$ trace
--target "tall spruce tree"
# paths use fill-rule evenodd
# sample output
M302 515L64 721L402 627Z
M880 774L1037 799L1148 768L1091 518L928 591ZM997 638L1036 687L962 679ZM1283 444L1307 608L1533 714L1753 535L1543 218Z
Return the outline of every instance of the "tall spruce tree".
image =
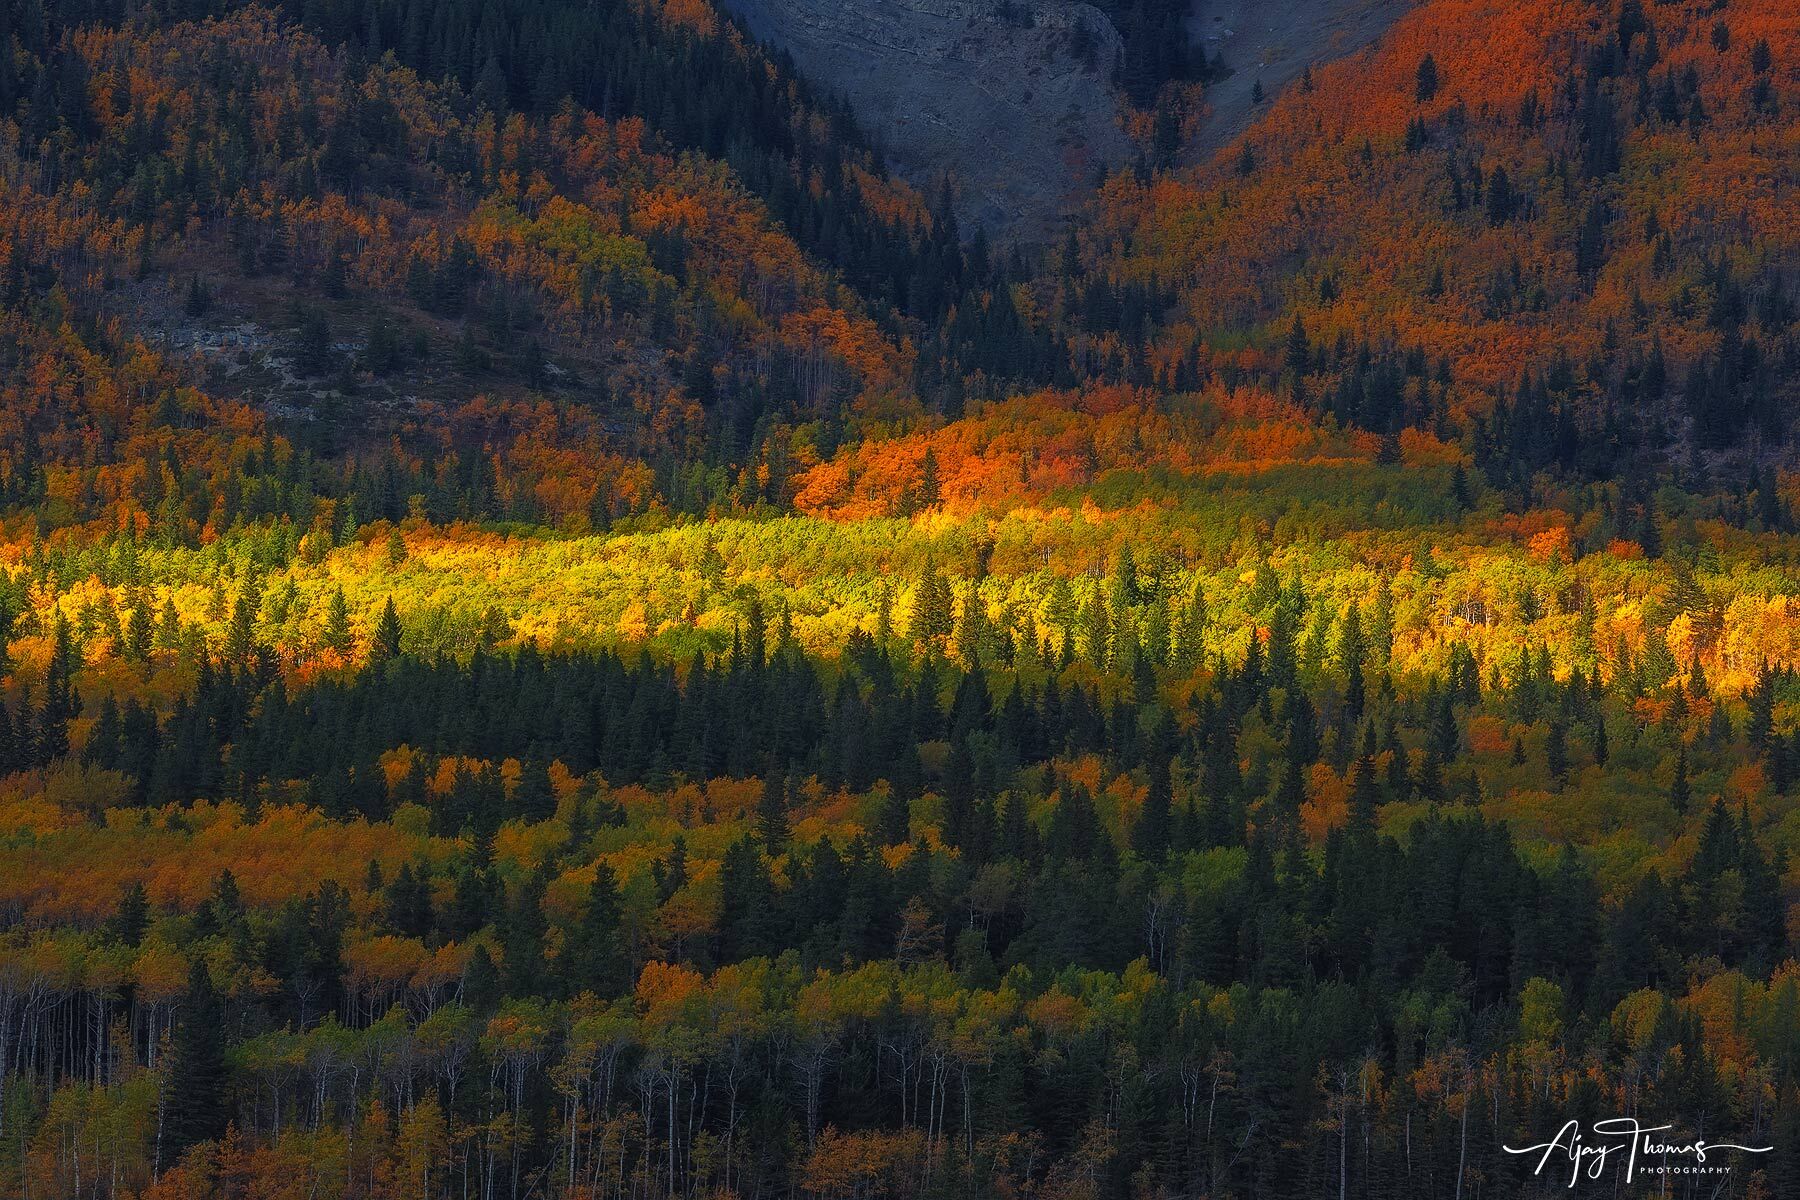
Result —
M189 1147L222 1137L230 1121L229 1089L230 1079L225 1056L225 1030L223 1006L204 959L196 956L190 968L188 986L182 1000L174 1036L164 1099L164 1164L176 1162Z

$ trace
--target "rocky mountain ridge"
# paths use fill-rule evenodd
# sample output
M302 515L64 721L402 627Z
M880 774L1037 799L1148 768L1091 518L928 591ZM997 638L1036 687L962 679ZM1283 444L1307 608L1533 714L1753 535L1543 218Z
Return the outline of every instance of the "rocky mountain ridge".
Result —
M789 52L806 75L845 96L892 163L910 178L932 185L947 174L956 180L959 219L1016 236L1048 233L1099 170L1127 159L1131 147L1121 128L1110 73L1120 48L1119 34L1098 8L1065 0L818 0L725 0L753 35Z

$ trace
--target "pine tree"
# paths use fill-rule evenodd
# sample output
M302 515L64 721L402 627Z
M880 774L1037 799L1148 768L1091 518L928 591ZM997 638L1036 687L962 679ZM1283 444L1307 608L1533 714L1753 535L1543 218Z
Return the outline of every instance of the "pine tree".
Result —
M910 629L912 639L919 644L941 643L953 630L953 599L950 587L937 570L934 564L928 560L915 588Z
M531 758L522 765L512 798L514 809L523 821L538 823L553 818L557 811L557 801L547 766L541 759Z
M126 621L124 650L127 657L136 662L142 663L148 660L152 645L154 622L147 605L140 603L132 606ZM5 669L0 662L0 670Z
M176 652L182 650L184 630L182 622L172 596L165 598L159 617L152 645L159 649Z
M928 446L923 457L920 480L917 496L919 508L924 511L935 509L941 502L941 488L938 464L934 449Z
M391 596L386 602L370 646L369 660L370 666L380 666L398 656L401 652L402 628Z
M1546 761L1552 781L1559 790L1562 786L1569 769L1566 722L1559 716L1550 721L1546 738Z
M1466 510L1473 507L1473 496L1468 477L1463 464L1458 460L1453 469L1451 484L1451 495L1459 510Z
M1080 620L1082 631L1082 651L1089 662L1097 669L1103 670L1110 664L1113 635L1112 630L1112 621L1104 595L1097 588L1080 610Z
M884 846L906 845L910 839L910 802L906 791L895 780L890 780L887 793L883 801L879 821L879 841Z
M1746 734L1749 744L1760 753L1766 752L1773 735L1774 693L1774 674L1765 660L1760 664L1756 678L1747 700L1749 713Z
M478 944L471 953L461 984L461 1003L478 1017L485 1017L497 1008L503 996L500 975L485 945Z
M317 306L306 306L298 315L294 360L294 369L302 375L314 377L326 374L330 367L332 333L326 314Z
M137 947L149 925L150 909L146 890L142 882L134 882L127 889L122 898L118 909L110 924L109 933L125 946Z
M323 639L327 647L341 654L348 654L352 648L352 635L349 622L349 610L342 588L337 586L333 591L328 602Z
M960 617L955 621L952 641L957 661L966 667L973 667L982 661L981 649L986 635L986 613L979 594L979 585L972 580L967 586L959 611Z
M770 953L773 949L773 886L766 860L753 839L741 838L727 849L720 866L719 956L721 962L734 962L749 957Z
M1372 730L1364 737L1364 749L1355 761L1351 772L1349 806L1351 822L1364 827L1373 828L1381 797L1372 748L1373 743Z
M164 1153L168 1162L177 1161L190 1146L222 1137L230 1121L229 1078L225 1056L223 1007L203 958L194 958L174 1035L165 1094Z
M261 601L261 583L254 575L246 578L235 601L227 631L224 655L226 663L240 670L247 669L256 648L254 636L257 617Z
M410 863L403 863L385 890L384 907L386 920L389 927L402 936L423 939L430 933L434 921L431 905L429 883L422 866L417 874Z
M114 770L120 763L122 729L119 708L113 695L108 693L102 702L101 709L89 733L87 741L82 750L81 757L84 764Z
M1503 166L1497 166L1488 181L1486 197L1486 215L1490 225L1498 226L1511 221L1516 209L1516 201L1508 175Z
M544 942L547 926L542 906L546 883L541 872L533 872L519 886L501 929L502 973L507 993L513 997L530 998L539 992L544 965Z
M1675 812L1679 815L1685 815L1691 803L1691 786L1689 778L1687 754L1685 746L1678 747L1670 791L1670 800Z
M1169 760L1159 754L1151 763L1149 784L1143 807L1132 829L1132 850L1147 861L1160 863L1166 858L1171 845L1172 825L1172 795Z
M1300 313L1296 312L1289 332L1285 354L1285 366L1297 374L1304 374L1309 371L1312 358L1312 354L1307 331Z
M489 921L490 896L483 873L472 863L465 863L456 878L451 901L445 917L446 931L454 938L465 939L482 929Z
M629 988L628 965L620 932L621 904L615 873L604 860L596 864L594 877L581 915L566 937L558 963L565 989L570 995L589 990L601 998L610 999L623 994Z
M946 844L966 851L971 846L975 823L975 763L966 738L958 737L952 745L944 768L942 786L944 803L943 810L942 837Z
M1339 661L1345 677L1344 710L1348 718L1353 721L1361 718L1366 702L1366 688L1363 664L1367 654L1367 645L1362 626L1360 608L1353 603L1347 609L1339 641Z
M765 851L770 857L776 857L785 849L789 836L785 775L777 768L772 766L765 777L758 807L758 832Z
M666 903L685 887L689 879L687 864L687 850L685 837L678 835L672 840L667 856L653 861L652 869L657 885L658 903Z
M1439 86L1439 76L1434 57L1428 52L1421 60L1416 71L1415 84L1415 97L1417 102L1422 104L1431 101L1437 93Z

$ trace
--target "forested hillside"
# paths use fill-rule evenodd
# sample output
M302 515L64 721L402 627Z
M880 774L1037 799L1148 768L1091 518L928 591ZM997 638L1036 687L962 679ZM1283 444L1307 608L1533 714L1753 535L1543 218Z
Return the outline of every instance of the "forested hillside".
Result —
M0 4L0 1195L116 1200L612 1197L1513 1197L1569 1192L1568 1166L1506 1151L1619 1114L1754 1153L1648 1155L1632 1187L1750 1198L1800 1194L1800 548L1790 415L1799 373L1800 20L1781 1L1426 0L1374 48L1304 74L1216 161L1181 165L1209 64L1168 45L1172 6L1112 4L1133 165L1098 184L1088 212L1043 252L958 229L953 181L927 195L887 175L849 113L706 3ZM1574 1190L1626 1189L1616 1159Z
M1243 365L1286 375L1287 390L1340 421L1383 433L1409 426L1455 430L1497 482L1520 488L1541 468L1588 475L1678 467L1698 487L1728 451L1787 445L1796 354L1794 189L1799 178L1792 111L1800 36L1793 14L1778 4L1508 3L1465 0L1421 5L1372 50L1304 76L1245 138L1196 175L1112 180L1072 261L1097 262L1109 278L1161 282L1170 305L1147 368L1153 373L1241 349L1243 336L1264 355ZM1408 357L1451 385L1444 396L1413 396L1375 365Z

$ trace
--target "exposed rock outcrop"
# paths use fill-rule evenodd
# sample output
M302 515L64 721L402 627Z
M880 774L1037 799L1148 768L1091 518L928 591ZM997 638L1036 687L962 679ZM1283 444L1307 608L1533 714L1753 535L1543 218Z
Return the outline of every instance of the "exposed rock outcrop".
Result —
M1054 230L1058 217L1074 209L1100 167L1129 157L1130 145L1120 128L1110 74L1118 53L1119 35L1103 14L1088 4L1044 0L724 0L754 35L790 52L805 75L848 98L863 124L897 169L916 181L932 183L948 173L957 182L959 218L1010 238L1038 238Z
M1413 0L1196 0L1191 28L1210 59L1222 63L1226 74L1212 82L1206 90L1207 112L1188 151L1190 157L1210 154L1227 145L1255 120L1260 109L1253 98L1258 83L1270 99L1302 74L1305 68L1353 53L1379 38L1412 4Z

